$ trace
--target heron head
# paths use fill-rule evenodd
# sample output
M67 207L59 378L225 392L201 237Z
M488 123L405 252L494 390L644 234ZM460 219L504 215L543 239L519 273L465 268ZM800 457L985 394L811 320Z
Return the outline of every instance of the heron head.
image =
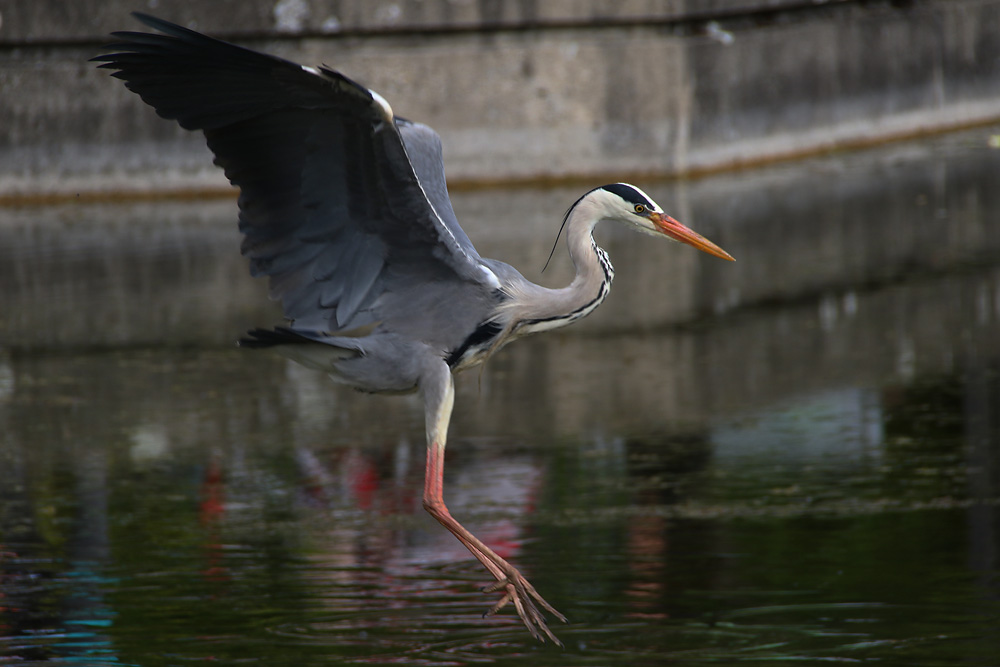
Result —
M567 210L543 271L553 256L559 238L574 212L580 212L578 219L592 230L595 225L604 220L622 222L639 231L655 236L687 244L717 257L731 261L736 260L714 243L703 237L668 215L652 199L636 186L624 183L614 183L592 189L583 195Z
M603 186L591 192L600 196L604 209L604 218L623 222L645 233L687 244L710 254L734 262L733 257L714 243L698 234L670 216L638 187L623 183L616 183Z

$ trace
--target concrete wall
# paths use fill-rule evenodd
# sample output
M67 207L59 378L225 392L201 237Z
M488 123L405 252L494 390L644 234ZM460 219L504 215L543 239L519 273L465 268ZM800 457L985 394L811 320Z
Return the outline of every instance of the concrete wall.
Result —
M687 173L719 169L1000 119L1000 0L942 0L802 2L798 0L552 0L292 0L197 3L162 0L4 0L0 10L0 196L101 191L225 188L198 136L187 135L159 118L119 84L87 62L113 30L137 28L128 11L142 10L257 48L308 63L328 63L382 93L399 114L432 124L442 134L452 184L567 179L601 180Z
M847 4L855 0L659 0L251 0L204 3L187 0L87 0L72 2L61 0L11 1L3 8L4 24L0 44L43 43L89 40L120 29L123 18L129 11L144 11L158 14L197 29L230 37L281 33L292 37L397 32L526 29L597 25L662 24L765 15L780 10L789 14L804 6Z
M996 212L1000 210L1000 151L985 146L986 135L1000 133L1000 125L937 138L917 146L904 144L777 165L738 174L720 174L692 181L639 184L669 211L731 252L737 262L724 262L688 248L669 246L616 225L601 225L596 238L617 268L611 295L594 313L566 330L540 337L556 348L581 335L599 348L608 337L646 335L710 316L728 316L732 347L715 355L739 357L742 345L773 349L760 357L764 361L786 356L797 334L740 338L740 324L758 317L753 307L764 305L762 316L776 332L790 311L800 311L805 322L824 317L816 341L836 326L856 326L857 301L881 302L886 285L945 281L980 266L990 276L1000 276L1000 230ZM236 206L229 198L204 200L93 202L62 201L50 206L0 207L0 352L141 346L227 346L246 329L281 321L279 307L268 299L264 281L250 279L235 226ZM577 184L555 187L455 191L455 211L480 253L517 266L527 278L553 288L567 285L574 270L562 245L542 274L564 210L580 192ZM811 353L850 356L852 341L884 345L879 323L910 314L874 310L864 336L830 336ZM937 316L952 309L949 298L912 301L921 318L961 344L961 317ZM982 307L986 319L1000 327L1000 284L976 289L964 296L965 307ZM621 363L620 356L610 355L607 363ZM570 356L558 360L571 368Z

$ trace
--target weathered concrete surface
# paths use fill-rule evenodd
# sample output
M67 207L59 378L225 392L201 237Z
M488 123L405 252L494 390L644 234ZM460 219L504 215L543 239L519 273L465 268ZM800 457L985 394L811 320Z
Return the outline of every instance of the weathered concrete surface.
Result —
M423 30L445 31L624 24L646 24L707 20L785 10L793 11L805 5L849 3L855 0L670 0L246 0L242 2L195 3L190 0L105 0L101 2L50 0L9 2L3 10L4 29L0 34L0 44L93 40L121 28L122 18L132 11L145 11L165 16L196 29L229 36L280 33L289 35L324 34L332 35Z
M690 181L640 184L669 211L731 252L738 261L726 262L611 225L597 229L597 237L617 268L612 294L596 312L566 331L596 336L647 335L712 314L734 318L756 306L777 303L804 304L803 319L825 330L853 320L866 293L900 281L902 277L947 275L980 265L992 266L1000 254L1000 229L994 212L1000 209L1000 150L988 148L986 138L1000 133L1000 125L914 145L903 144ZM226 345L248 328L280 321L280 310L267 299L264 281L250 279L240 253L234 200L65 203L49 206L0 207L0 285L4 289L0 316L0 347L15 350L161 345ZM561 244L547 270L541 274L563 211L578 193L576 186L456 192L455 210L480 253L516 265L527 278L556 288L571 281L573 268ZM989 291L983 296L970 291L970 299L1000 318L1000 292ZM927 324L952 325L932 315L952 308L946 300L925 303ZM823 354L834 353L848 340L831 337ZM734 327L733 349L719 354L739 355L738 327ZM567 333L550 335L557 348ZM761 347L781 339L761 338ZM784 317L784 308L767 317Z
M118 83L85 61L97 52L107 30L137 28L126 10L141 9L307 63L328 63L383 93L399 114L433 124L444 138L447 166L453 183L618 178L698 172L1000 119L1000 0L915 0L906 3L834 2L816 5L785 0L657 2L642 0L621 3L435 0L388 2L296 0L202 3L109 1L105 3L10 0L0 10L0 196L101 191L222 188L225 184L198 136L188 135L159 118Z

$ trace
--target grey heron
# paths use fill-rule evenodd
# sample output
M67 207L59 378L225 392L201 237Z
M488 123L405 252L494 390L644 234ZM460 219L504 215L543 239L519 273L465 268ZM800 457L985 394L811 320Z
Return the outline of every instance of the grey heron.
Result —
M333 379L367 392L419 392L424 403L427 449L423 507L470 551L496 580L483 590L500 595L485 616L512 604L532 636L558 643L539 607L565 622L519 571L453 518L443 499L444 452L454 397L453 374L481 363L507 343L528 334L564 326L591 313L607 297L614 273L606 252L596 245L591 232L600 221L612 221L731 260L725 251L670 217L640 188L619 182L586 191L567 211L561 227L576 274L569 286L553 290L530 282L510 265L480 256L456 219L447 191L440 138L430 127L398 117L383 97L330 68L306 66L218 40L152 16L135 14L136 19L161 33L116 32L106 54L93 58L163 116L204 135L216 161L239 192L239 228L252 275L269 277L270 296L282 303L286 325L250 331L240 344L252 348L272 348L302 364L328 373Z

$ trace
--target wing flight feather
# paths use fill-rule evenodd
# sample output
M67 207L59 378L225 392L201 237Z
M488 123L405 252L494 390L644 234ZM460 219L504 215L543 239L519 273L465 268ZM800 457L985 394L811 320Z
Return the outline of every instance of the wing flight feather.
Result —
M140 21L164 34L119 31L109 53L95 58L165 118L175 120L185 129L203 131L216 162L239 191L239 227L244 236L241 252L249 259L251 274L270 276L270 296L281 301L287 317L301 327L334 332L379 321L378 298L398 285L445 280L489 283L489 273L456 219L448 199L438 136L428 127L394 118L384 99L330 68L312 68L230 44L144 14L134 14Z

